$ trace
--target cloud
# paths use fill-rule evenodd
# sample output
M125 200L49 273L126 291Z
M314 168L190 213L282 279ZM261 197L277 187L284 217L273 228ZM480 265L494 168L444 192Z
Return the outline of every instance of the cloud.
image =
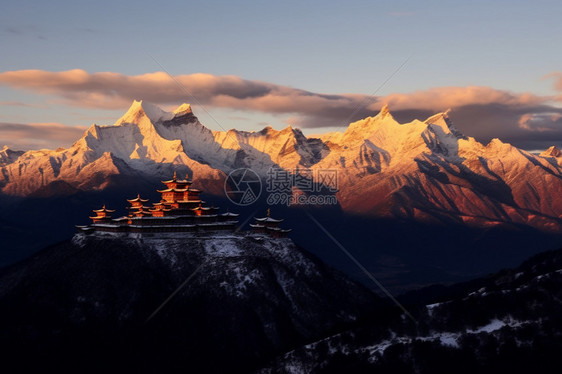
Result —
M200 73L170 77L164 71L131 76L112 72L89 73L83 70L76 69L62 72L50 72L42 70L20 70L0 73L0 85L50 96L52 101L80 107L108 109L126 109L133 99L142 99L161 105L176 105L182 102L189 102L211 108L225 108L281 115L285 121L290 117L296 126L312 128L344 127L350 122L375 114L385 104L389 104L392 114L403 123L415 118L423 119L437 112L452 109L450 115L461 131L482 141L488 141L495 136L521 147L550 139L562 142L561 109L552 105L556 97L539 96L529 93L517 93L481 86L455 87L439 87L408 93L396 93L385 96L371 96L360 94L326 94L260 81L247 80L236 76L218 76ZM553 73L547 77L556 79L555 84L562 92L562 73Z
M27 124L0 122L0 138L2 143L0 147L6 145L11 148L19 150L40 149L46 148L51 149L55 149L62 146L68 146L81 137L87 128L84 126L68 126L58 123L31 123Z
M26 90L41 94L53 95L66 104L84 107L111 109L123 108L133 100L141 98L157 104L167 104L188 101L193 103L218 107L261 111L271 113L295 113L310 114L327 109L346 109L358 104L363 97L359 95L325 95L264 82L247 80L234 76L217 76L206 74L179 75L172 78L163 72L157 72L134 76L128 76L111 72L91 73L76 69L62 72L49 72L41 70L29 70L11 71L0 73L0 85Z
M554 80L553 85L556 90L561 91L562 91L562 72L553 72L549 74L548 74L543 77L543 79L552 79Z
M46 105L42 104L32 104L26 103L19 101L0 101L0 106L16 106L20 107L37 108L46 108Z
M503 141L524 149L545 149L551 145L562 146L562 110L546 105L510 106L499 104L491 104L487 105L470 105L457 108L451 116L456 124L465 134L476 137L480 141L486 142L494 138L499 138Z

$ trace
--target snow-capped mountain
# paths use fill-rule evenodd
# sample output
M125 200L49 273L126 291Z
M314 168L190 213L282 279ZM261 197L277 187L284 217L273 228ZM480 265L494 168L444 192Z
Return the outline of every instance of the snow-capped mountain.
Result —
M192 114L189 107L181 106L176 113L168 113L151 104L135 101L126 113L113 126L104 126L92 125L77 142L67 149L31 151L26 152L15 161L3 167L0 182L3 186L2 191L7 194L18 195L26 195L57 180L63 180L80 189L91 190L106 188L110 175L146 175L159 176L168 175L179 166L202 180L219 180L224 177L221 171L189 157L184 150L181 139L167 139L159 134L157 124L162 127L171 126L179 121L192 134L196 133L202 126Z
M422 122L417 120L406 124L396 122L386 107L378 115L352 123L344 133L330 134L326 141L330 149L328 156L318 163L317 167L338 168L340 188L338 200L344 210L373 215L431 220L451 219L455 221L482 226L494 225L503 222L528 225L557 231L562 213L562 200L557 193L562 187L562 170L553 151L537 156L496 139L485 145L470 137L465 137L453 126L446 113L437 114Z
M324 145L316 139L308 140L299 129L288 128L280 132L269 128L251 133L233 130L226 132L213 132L202 125L192 112L189 104L183 104L172 113L166 112L147 102L135 101L124 115L111 126L92 125L77 142L67 149L29 151L14 157L15 153L6 149L2 150L0 184L4 194L24 196L57 180L63 180L80 189L93 190L106 188L110 175L121 175L167 177L175 170L188 172L197 184L206 183L206 189L216 193L221 193L225 174L238 167L249 167L263 176L272 165L293 168L300 165L312 165L320 158Z
M433 222L450 221L483 227L505 224L528 225L550 231L558 230L562 215L562 200L556 192L562 189L562 154L554 147L537 156L495 139L486 145L462 134L452 125L447 113L439 113L423 121L416 120L405 124L397 123L386 106L378 114L350 124L344 132L335 132L313 138L290 126L280 131L267 127L258 132L237 131L211 131L199 122L188 104L183 104L173 112L167 112L147 102L135 101L126 113L113 126L91 126L81 138L68 149L30 151L18 155L2 150L0 184L3 194L25 196L59 179L78 189L97 190L105 188L114 175L156 177L169 176L173 170L188 172L195 181L205 185L207 191L220 194L226 173L238 168L251 168L264 178L271 167L280 167L292 171L299 169L336 170L338 175L338 202L344 211L375 217L402 218Z

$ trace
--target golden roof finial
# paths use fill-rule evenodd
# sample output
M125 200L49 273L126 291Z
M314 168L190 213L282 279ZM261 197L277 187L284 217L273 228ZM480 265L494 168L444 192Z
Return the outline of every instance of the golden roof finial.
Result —
M270 208L268 208L267 211L267 217L270 217Z
M190 180L189 179L189 175L187 172L185 177L186 181Z
M174 182L176 180L177 176L176 175L176 171L174 171L173 178Z

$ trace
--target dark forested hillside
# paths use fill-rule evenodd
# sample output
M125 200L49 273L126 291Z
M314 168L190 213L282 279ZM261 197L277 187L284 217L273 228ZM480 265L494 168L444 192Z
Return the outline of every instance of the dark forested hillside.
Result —
M147 372L154 373L195 371L200 372L246 372L258 368L276 355L342 329L382 302L370 292L296 247L290 240L230 234L224 237L149 239L125 239L76 236L72 242L65 242L43 251L24 262L3 270L0 276L0 344L3 365L17 372L45 372L51 370L75 372ZM171 294L175 294L168 304L162 304Z
M539 373L559 373L562 367L562 263L562 250L546 252L533 257L515 269L505 270L481 279L448 287L431 287L404 295L401 300L415 317L416 323L398 314L382 322L374 318L368 319L359 327L298 349L279 358L267 369L263 369L261 373L282 372L296 372L319 373L361 372L402 373Z

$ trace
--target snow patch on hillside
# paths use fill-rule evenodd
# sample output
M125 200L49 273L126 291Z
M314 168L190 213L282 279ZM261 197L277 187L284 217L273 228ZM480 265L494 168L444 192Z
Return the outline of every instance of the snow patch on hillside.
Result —
M243 252L238 243L233 240L223 239L211 239L205 241L205 249L208 254L214 256L225 257L229 257L242 256Z

